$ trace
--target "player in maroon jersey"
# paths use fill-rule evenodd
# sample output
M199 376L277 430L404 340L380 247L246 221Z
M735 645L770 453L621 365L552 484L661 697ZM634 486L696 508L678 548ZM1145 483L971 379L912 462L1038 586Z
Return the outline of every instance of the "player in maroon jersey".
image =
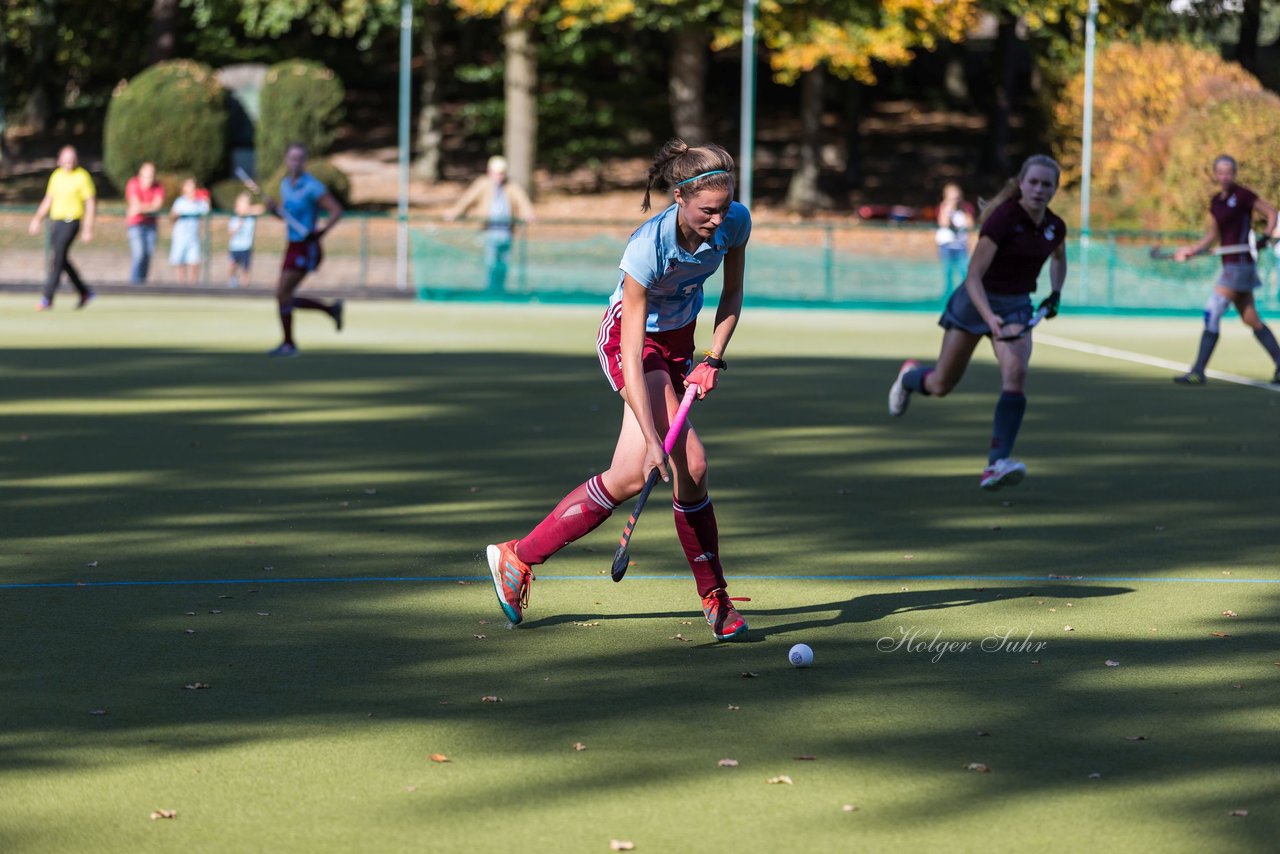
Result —
M980 478L980 488L991 490L1018 484L1026 475L1026 465L1010 456L1027 406L1024 388L1033 344L1029 335L1011 340L1000 340L1024 330L1033 315L1031 297L1044 264L1049 258L1051 293L1039 304L1049 318L1056 316L1067 271L1065 248L1066 225L1047 205L1057 191L1061 170L1056 161L1044 154L1027 158L1018 174L983 208L979 239L962 286L953 291L939 323L945 330L940 355L934 366L922 366L914 360L904 362L889 392L889 414L900 417L906 410L911 392L940 397L950 392L961 379L981 338L989 335L1001 373L1002 391L996 405L988 463Z
M1254 256L1249 250L1222 254L1222 269L1204 309L1204 327L1196 360L1188 373L1174 378L1175 382L1185 385L1204 385L1207 364L1219 338L1221 319L1230 306L1235 306L1243 322L1252 329L1255 337L1271 357L1275 366L1272 383L1280 384L1280 345L1257 311L1253 290L1261 285ZM1220 189L1210 200L1209 217L1205 234L1196 244L1179 249L1174 255L1174 260L1182 262L1210 250L1216 242L1226 246L1248 245L1255 211L1266 216L1266 235L1273 235L1277 222L1277 209L1248 188L1236 183L1238 165L1234 158L1222 154L1213 162L1213 175Z

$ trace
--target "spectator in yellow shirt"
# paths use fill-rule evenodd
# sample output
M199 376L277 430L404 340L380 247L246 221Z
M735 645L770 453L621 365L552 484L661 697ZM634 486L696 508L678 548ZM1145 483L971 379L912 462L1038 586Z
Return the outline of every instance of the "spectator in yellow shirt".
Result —
M79 166L76 149L68 145L61 149L58 156L58 166L50 177L45 195L29 226L29 234L39 235L46 215L52 223L50 239L52 259L41 301L37 306L38 311L51 309L54 295L64 270L79 294L78 308L82 308L94 298L94 292L85 285L69 258L70 245L83 228L83 239L85 243L91 242L96 209L96 190L89 173Z

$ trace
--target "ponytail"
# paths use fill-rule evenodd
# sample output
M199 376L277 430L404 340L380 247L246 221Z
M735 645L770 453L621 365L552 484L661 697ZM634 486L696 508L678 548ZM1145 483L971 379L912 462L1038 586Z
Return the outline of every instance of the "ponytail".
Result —
M651 209L651 191L656 187L670 189L681 188L682 193L690 195L707 188L723 189L732 192L735 186L734 175L735 166L732 157L719 145L714 144L692 147L679 138L672 138L659 150L649 168L642 211L647 212Z

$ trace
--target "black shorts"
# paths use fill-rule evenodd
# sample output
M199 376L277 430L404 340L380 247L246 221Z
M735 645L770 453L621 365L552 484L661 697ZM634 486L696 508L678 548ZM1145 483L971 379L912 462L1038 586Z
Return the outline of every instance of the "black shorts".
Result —
M962 285L953 292L938 323L945 329L960 329L979 336L989 336L991 331L977 310L969 296L966 288ZM1025 324L1030 321L1033 312L1030 294L1004 294L987 292L986 295L992 311L1001 318L1004 324Z

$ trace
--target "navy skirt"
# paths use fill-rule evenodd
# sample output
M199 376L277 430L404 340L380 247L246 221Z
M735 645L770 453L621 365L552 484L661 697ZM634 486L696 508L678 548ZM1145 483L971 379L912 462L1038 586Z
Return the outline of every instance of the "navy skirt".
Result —
M960 329L979 336L988 336L992 333L970 298L966 289L963 285L954 290L949 299L938 324L945 329ZM1004 294L987 292L986 295L992 311L1001 318L1004 324L1024 324L1030 321L1033 312L1030 294Z

